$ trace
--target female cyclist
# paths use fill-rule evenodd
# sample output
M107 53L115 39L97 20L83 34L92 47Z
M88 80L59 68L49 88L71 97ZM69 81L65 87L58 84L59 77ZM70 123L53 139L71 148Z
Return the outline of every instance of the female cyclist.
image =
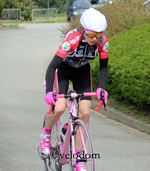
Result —
M51 130L54 125L66 109L66 98L61 98L56 101L53 98L53 87L54 77L56 69L58 74L58 81L59 93L63 94L67 94L69 84L69 80L73 83L73 88L77 93L88 92L92 91L91 85L90 74L90 60L94 60L99 55L99 63L100 67L99 80L98 87L96 91L98 98L100 98L100 94L104 87L105 82L108 74L108 39L104 33L107 27L107 23L106 19L104 15L98 11L92 8L91 8L82 13L80 20L81 27L69 31L61 45L57 51L54 57L50 63L47 69L46 76L46 89L45 102L50 105L55 105L55 110L54 115L47 115L45 119L45 126L42 131L41 135L40 148L42 152L47 156L50 152L50 140ZM89 116L91 104L91 97L83 97L79 103L79 118L84 121L88 125L89 123ZM86 171L84 164L85 163L79 162L75 164L76 171ZM107 104L107 99L108 93L104 89L104 99Z

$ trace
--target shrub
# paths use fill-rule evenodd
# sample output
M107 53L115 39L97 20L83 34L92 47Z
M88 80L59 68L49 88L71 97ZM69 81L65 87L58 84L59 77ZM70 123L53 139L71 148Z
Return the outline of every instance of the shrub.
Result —
M96 9L98 10L104 14L106 16L108 24L108 27L105 33L109 38L119 33L120 32L131 29L132 27L137 26L146 22L150 22L150 15L147 15L144 10L141 0L132 1L130 0L123 0L125 1L120 1L112 4L108 4L102 7ZM77 19L69 23L69 25L61 30L62 34L65 35L69 30L79 26L79 16Z
M119 33L120 32L131 29L133 27L146 22L150 22L150 15L147 15L147 12L146 14L144 8L142 5L142 1L140 0L123 0L125 1L120 1L116 3L110 4L112 5L107 5L97 9L102 12L106 17L108 22L108 29L106 30L106 34L109 38Z
M119 34L115 36L110 39L109 64L109 74L106 86L106 89L109 91L110 95L115 96L118 100L122 101L123 100L127 100L140 107L144 108L144 106L148 106L150 103L150 47L149 49L150 41L150 24L146 23L139 26L140 27L135 27L128 31ZM93 75L97 77L98 72L97 63L96 61L93 61L92 66L92 71ZM93 83L95 88L97 85L96 81ZM94 80L96 79L95 77Z
M34 9L34 3L36 3L31 0L0 0L1 1L3 2L3 8L9 9L10 7L10 9L13 8L17 8L21 9L21 15L24 21L25 20L31 20L31 14L33 7Z

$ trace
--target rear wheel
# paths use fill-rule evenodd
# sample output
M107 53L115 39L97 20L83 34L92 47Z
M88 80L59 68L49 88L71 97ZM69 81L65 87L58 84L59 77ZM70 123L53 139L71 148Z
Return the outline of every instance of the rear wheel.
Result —
M57 125L54 125L54 126L52 130L50 142L51 142L51 148L50 155L47 156L41 152L40 147L38 147L38 151L39 155L43 161L44 163L44 170L47 171L62 171L62 164L61 166L60 161L59 149L58 140L59 140L57 129ZM45 119L46 115L44 118L43 124L43 128L45 125Z
M60 163L60 153L59 149L58 140L59 139L57 129L57 125L55 125L52 130L51 139L51 148L50 157L50 161L49 166L52 171L62 171L62 165Z

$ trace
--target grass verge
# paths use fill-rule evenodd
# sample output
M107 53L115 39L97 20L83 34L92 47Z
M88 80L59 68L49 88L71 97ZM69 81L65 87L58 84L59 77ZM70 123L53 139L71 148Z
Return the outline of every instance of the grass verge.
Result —
M0 29L5 29L6 28L10 29L19 28L19 23L17 22L0 22Z
M125 102L119 102L115 99L114 99L111 97L109 97L108 106L109 106L129 116L131 116L140 121L146 124L150 124L150 112L148 108L146 109L137 108L137 107L133 105L128 102L124 101Z
M0 29L10 29L19 28L19 23L33 23L31 21L27 21L15 22L4 21L0 21ZM63 22L67 22L67 18L65 13L61 14L58 14L57 21L59 23ZM55 21L51 21L49 22L45 21L41 22L43 21L41 20L42 21L37 23L55 23Z

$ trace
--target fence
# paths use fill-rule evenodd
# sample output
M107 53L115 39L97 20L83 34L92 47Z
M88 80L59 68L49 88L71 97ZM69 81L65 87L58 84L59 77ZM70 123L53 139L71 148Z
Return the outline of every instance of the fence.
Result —
M57 22L57 9L55 8L49 8L47 9L33 9L32 12L32 21L33 23L38 22L55 22L53 21Z
M21 19L21 10L19 9L3 9L0 20L5 21L20 21Z

